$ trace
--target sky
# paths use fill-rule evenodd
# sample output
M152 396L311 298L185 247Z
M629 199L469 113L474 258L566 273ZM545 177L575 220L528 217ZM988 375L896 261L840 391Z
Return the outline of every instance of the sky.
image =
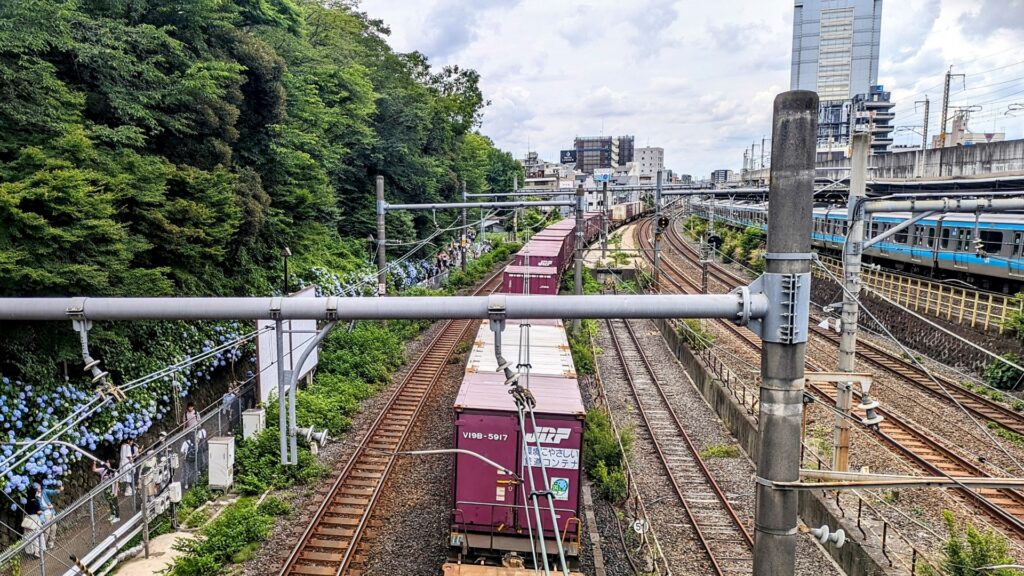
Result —
M390 45L399 52L420 51L437 67L454 63L480 72L482 91L491 104L484 109L480 131L520 159L531 149L549 161L557 160L559 150L571 148L574 136L631 134L638 146L663 146L667 168L701 178L717 168L741 169L744 149L756 143L755 157L759 158L762 139L770 137L772 102L777 94L790 88L793 0L371 0L361 0L359 9L391 27ZM945 72L951 64L967 78L952 82L950 105L980 104L968 126L975 132L1007 131L1007 139L1024 137L1024 0L886 0L883 6L879 80L896 101L895 144L920 143L923 107L914 103L926 96L932 101L930 134L937 134ZM1020 103L1021 112L1009 116L1010 105Z

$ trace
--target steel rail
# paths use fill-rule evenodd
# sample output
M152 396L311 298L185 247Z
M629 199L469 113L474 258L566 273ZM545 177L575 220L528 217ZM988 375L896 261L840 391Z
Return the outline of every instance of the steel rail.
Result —
M614 346L630 387L636 399L640 414L646 427L650 430L651 438L659 458L666 471L666 475L682 506L699 542L707 555L716 575L723 576L727 573L722 567L709 539L702 530L702 522L698 521L697 516L672 470L662 446L662 441L658 439L640 391L637 385L612 321L606 320ZM752 541L734 512L701 460L685 432L663 392L647 359L633 333L629 331L630 337L636 346L645 368L677 426L695 461L704 474L710 486L736 524L748 547L752 546ZM627 323L628 331L628 320L621 320Z
M941 387L935 384L924 370L869 341L860 338L858 342L858 357L881 369L898 377L931 396L951 405L956 405L948 396L953 396L973 415L986 421L993 422L1015 433L1024 435L1024 414L1019 413L992 399L965 388L959 383L938 375L933 376L941 383ZM733 271L715 264L710 264L708 273L730 289L736 286L746 285L749 281ZM697 255L693 247L678 237L677 231L673 228L669 235L668 241L671 246L685 250L688 255L683 255L691 262L695 262ZM817 327L812 322L811 329L813 335L826 339L838 348L839 336L828 330ZM948 391L948 395L942 388Z
M936 440L927 436L921 430L889 412L881 409L875 409L886 418L881 424L878 434L883 441L912 462L919 468L933 474L952 474L948 468L952 466L976 476L991 476L983 470ZM973 504L984 513L1006 527L1019 539L1024 539L1024 495L1012 490L982 490L977 492L961 489L957 491L965 501ZM722 325L752 350L761 353L761 340L748 331L728 322L718 321ZM697 289L668 258L663 258L662 262L678 276L676 285L687 284L693 289ZM834 403L833 397L818 386L808 383L807 387L821 400ZM680 243L674 226L670 226L667 243L678 250ZM824 367L807 360L807 369L823 372ZM680 256L691 252L684 244ZM911 448L907 443L915 443L919 445L918 449ZM639 230L638 237L644 242L645 235ZM696 258L692 257L689 262L698 265ZM932 453L932 460L927 457L925 450Z
M447 366L447 359L475 322L471 320L448 320L408 372L403 381L373 423L361 442L336 478L324 499L281 569L280 575L330 576L361 573L352 566L360 561L356 553L362 541L380 494L387 481L397 459L396 453L406 441L430 393ZM343 552L316 552L327 548L312 541L334 511L342 515L344 509L358 510L358 519L351 527L347 540L331 540L339 545L329 547L337 550L344 548ZM369 482L371 488L361 509L350 499L340 502L335 501L346 487L351 488L357 464L377 451L388 462L369 479L358 478L362 488ZM502 270L497 270L473 293L490 292L499 285ZM394 419L403 424L401 431L393 431ZM344 538L343 528L332 535ZM412 390L414 384L421 386L419 390ZM356 516L354 512L346 512L349 517ZM410 414L410 403L415 403ZM427 375L426 383L421 379Z

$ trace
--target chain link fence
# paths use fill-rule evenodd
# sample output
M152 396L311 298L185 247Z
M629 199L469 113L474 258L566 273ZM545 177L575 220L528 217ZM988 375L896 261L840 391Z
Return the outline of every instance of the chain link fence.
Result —
M148 545L148 529L157 518L165 517L176 526L174 501L198 483L209 468L209 439L229 435L241 425L241 412L258 404L254 382L248 382L224 395L221 399L201 410L199 424L190 429L179 426L140 453L133 464L120 467L113 476L100 482L84 496L62 510L58 501L58 512L41 525L30 519L22 524L23 538L0 555L0 575L45 576L83 574L83 570L75 564L74 557L96 575L104 574L106 567L130 546Z

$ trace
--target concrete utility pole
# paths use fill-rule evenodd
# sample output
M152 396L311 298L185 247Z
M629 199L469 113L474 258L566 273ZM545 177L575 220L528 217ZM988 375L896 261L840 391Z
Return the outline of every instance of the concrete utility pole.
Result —
M602 188L602 205L601 218L602 232L601 255L601 260L604 261L606 257L608 238L608 213L609 209L608 196L608 183L604 181Z
M803 302L804 290L809 290L811 258L812 210L818 106L818 94L808 91L789 91L777 96L774 105L772 145L771 214L768 220L765 284L778 285L777 304L792 309L782 314L783 322L793 322L777 331L763 330L762 335L759 447L757 470L753 575L758 576L792 576L795 570L798 500L797 491L772 489L772 481L797 481L799 477L804 366L807 334L806 325L800 326Z
M462 222L462 229L460 237L461 270L465 273L467 265L467 252L466 248L468 243L467 240L467 209L463 207L461 216ZM463 203L467 203L467 194L466 183L463 181L461 186L462 192L462 199Z
M517 208L513 210L513 234L512 241L514 242L518 241L518 221L519 209ZM513 192L518 192L518 175L515 175L513 182Z
M574 295L582 295L583 253L584 233L583 229L584 201L584 190L582 184L577 187L576 194L575 221L575 231L576 237L575 248ZM573 325L574 331L578 331L580 326L580 319L573 319Z
M864 220L857 214L860 200L866 196L866 180L870 147L870 136L864 132L853 136L853 153L851 161L850 186L848 197L848 233L845 245L844 269L844 292L841 317L842 327L837 369L842 372L854 372L859 309L857 299L860 291L861 247L865 237ZM843 472L849 470L849 448L851 423L849 418L853 400L852 381L837 383L836 408L842 414L836 414L833 441L833 470Z
M924 112L922 136L922 151L927 150L928 148L928 133L930 114L930 101L926 94L925 101L916 101L915 105L922 102L924 106Z
M386 242L385 231L384 188L384 177L379 174L376 178L377 220L377 239L378 295L383 296L386 292Z
M660 169L656 174L655 201L655 215L654 238L653 246L654 248L653 269L654 288L656 292L660 292L660 242L662 233L660 221L662 214L661 210L662 178L662 172Z
M950 84L953 77L960 77L965 79L965 74L952 74L952 70L953 66L951 65L945 76L943 99L942 114L940 122L939 148L945 147L946 143L947 122Z

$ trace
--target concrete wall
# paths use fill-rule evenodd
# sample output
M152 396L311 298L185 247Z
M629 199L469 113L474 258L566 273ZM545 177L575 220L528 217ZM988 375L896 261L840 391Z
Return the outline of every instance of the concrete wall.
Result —
M1024 140L1011 140L1009 141L917 151L907 151L871 157L871 177L878 180L899 179L926 179L976 177L1018 174L1024 173ZM820 162L816 165L820 168L849 168L849 158L840 161ZM819 175L827 174L819 171Z
M758 437L757 424L744 408L734 401L728 390L715 382L713 376L693 354L667 320L656 320L655 322L669 347L696 383L699 390L751 459L756 462L758 451ZM833 530L841 526L848 535L847 543L840 549L831 544L826 547L833 559L848 574L869 576L886 574L888 563L879 552L881 546L876 543L869 543L870 548L853 539L854 534L859 535L859 530L844 518L833 502L817 491L804 491L800 493L799 514L805 524L816 527L827 523Z

